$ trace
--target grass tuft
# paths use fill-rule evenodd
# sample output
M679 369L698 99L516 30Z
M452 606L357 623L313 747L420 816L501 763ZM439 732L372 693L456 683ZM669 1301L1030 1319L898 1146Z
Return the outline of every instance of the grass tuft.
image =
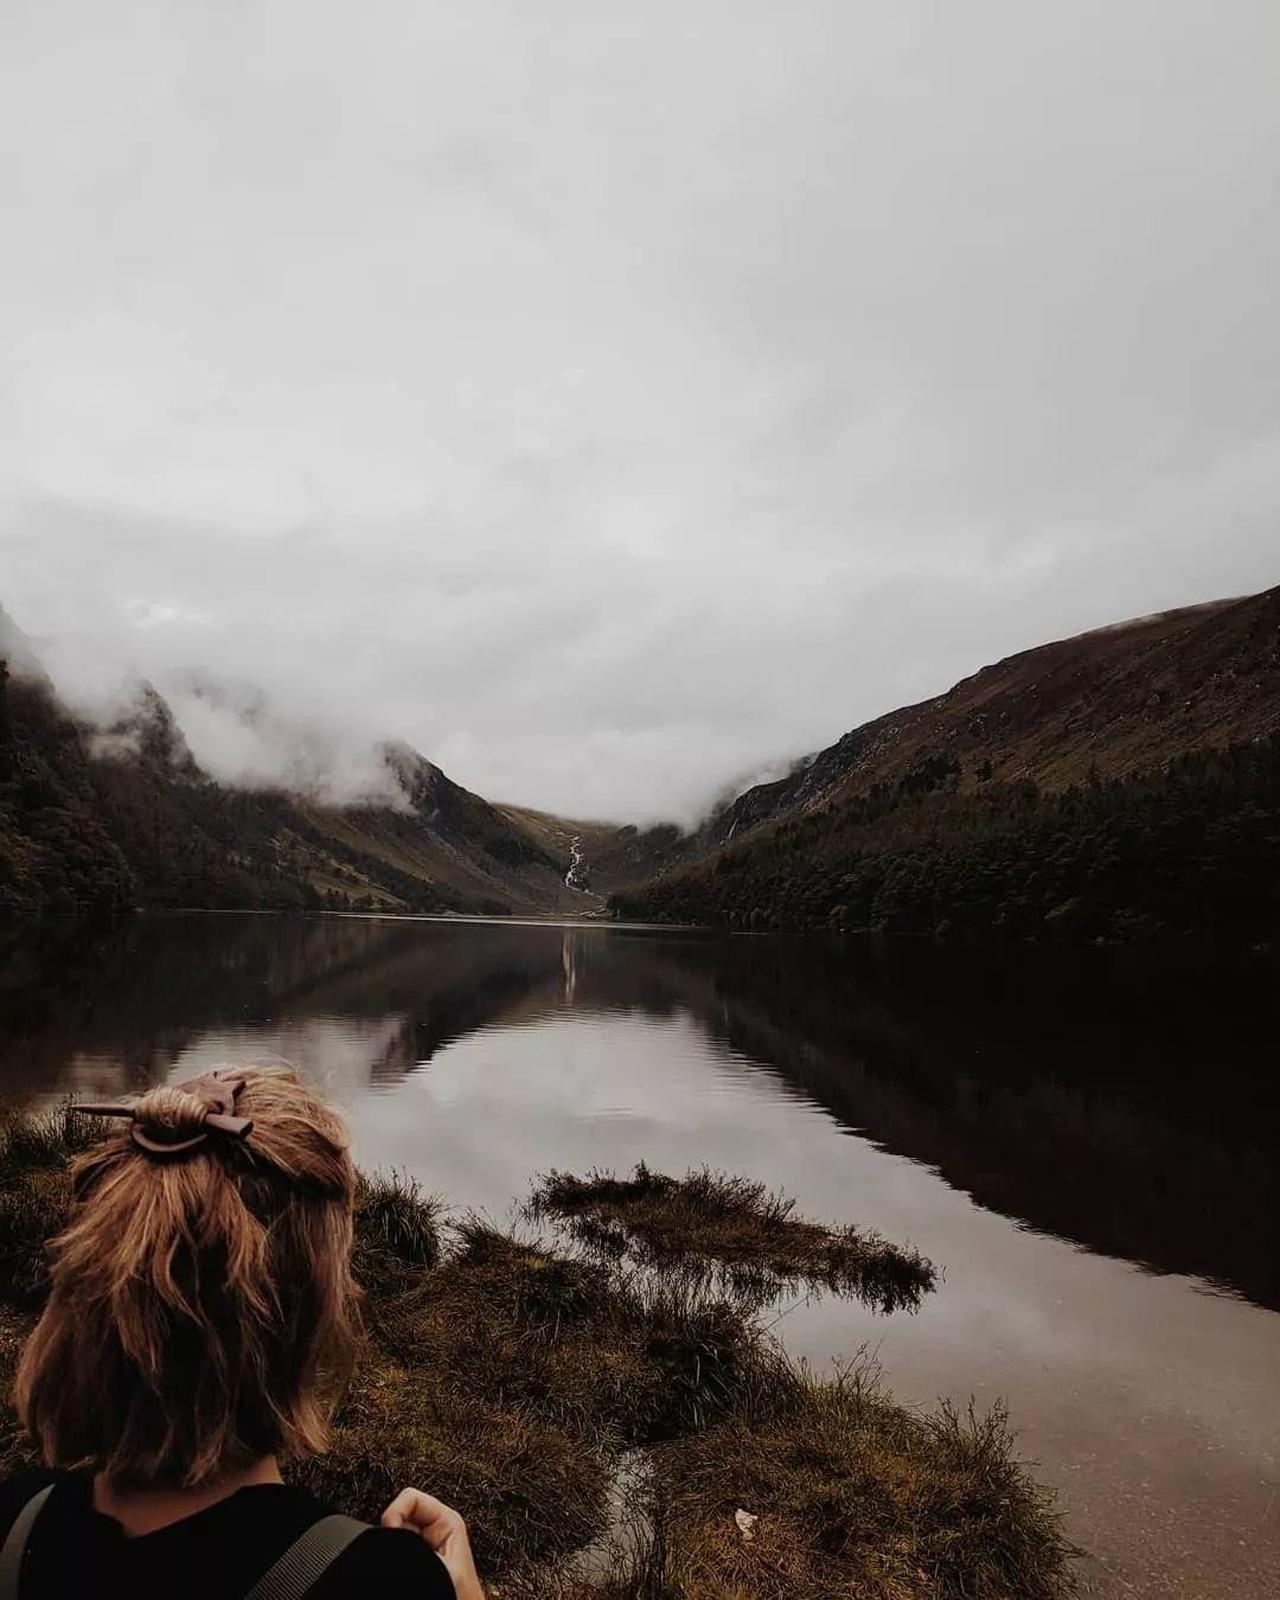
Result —
M457 1224L455 1249L411 1290L373 1306L378 1342L408 1368L446 1376L453 1392L471 1397L478 1405L532 1411L581 1438L606 1439L620 1448L666 1437L726 1412L774 1362L772 1347L740 1308L627 1276L595 1262L559 1255L474 1217Z
M372 1522L405 1484L420 1484L465 1512L478 1560L490 1571L560 1560L602 1536L609 1524L612 1465L608 1452L570 1434L527 1409L489 1406L453 1386L448 1373L401 1365L374 1347L369 1350L338 1417L331 1448L323 1455L295 1465L288 1473L329 1503Z
M703 1169L677 1178L654 1172L642 1163L628 1180L597 1171L584 1178L554 1171L539 1181L527 1209L529 1216L561 1222L575 1242L602 1259L619 1262L626 1256L647 1267L682 1275L695 1286L719 1287L750 1302L761 1303L796 1285L858 1297L882 1313L915 1308L935 1283L935 1268L913 1249L900 1247L853 1227L829 1227L795 1216L794 1201L750 1179Z
M359 1176L355 1208L355 1268L357 1277L366 1290L388 1293L416 1272L436 1266L442 1255L441 1221L445 1207L439 1197L426 1193L416 1181L396 1172Z
M111 1130L110 1120L75 1111L69 1099L48 1110L31 1113L6 1112L0 1115L0 1187L36 1172L62 1169L71 1157L97 1144Z
M1008 1600L1051 1600L1071 1592L1071 1554L1048 1498L1017 1465L1004 1412L959 1415L949 1407L921 1416L891 1402L864 1373L824 1382L802 1373L789 1402L682 1439L663 1449L656 1459L651 1491L654 1562L661 1576L655 1590L668 1600L855 1600ZM735 1516L741 1509L757 1519L745 1538Z
M24 1177L0 1190L0 1299L17 1310L39 1309L47 1292L46 1240L60 1226L69 1197L69 1183L58 1175L45 1175L43 1183Z

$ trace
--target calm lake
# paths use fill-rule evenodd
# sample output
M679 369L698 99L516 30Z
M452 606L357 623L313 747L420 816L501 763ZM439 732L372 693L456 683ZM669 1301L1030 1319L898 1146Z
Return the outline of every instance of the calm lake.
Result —
M596 925L195 914L140 918L96 942L9 954L0 985L0 1090L14 1103L128 1091L218 1063L287 1057L348 1106L363 1164L402 1167L462 1207L506 1218L538 1170L649 1165L676 1172L706 1163L781 1185L814 1218L854 1222L919 1247L945 1274L917 1313L880 1317L854 1301L781 1305L776 1329L790 1349L821 1365L871 1352L897 1396L914 1403L1007 1401L1024 1453L1059 1491L1070 1534L1089 1552L1081 1573L1088 1594L1254 1597L1280 1593L1280 1313L1275 961L1107 953L969 952L931 946L702 935Z

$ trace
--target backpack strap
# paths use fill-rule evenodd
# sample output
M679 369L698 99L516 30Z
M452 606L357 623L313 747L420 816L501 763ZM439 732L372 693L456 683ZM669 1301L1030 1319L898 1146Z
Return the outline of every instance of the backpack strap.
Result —
M0 1552L0 1600L18 1600L20 1576L24 1557L32 1529L56 1485L50 1484L31 1497L20 1509L11 1526Z
M257 1581L246 1595L245 1600L303 1600L329 1568L356 1538L368 1530L370 1525L340 1514L334 1514L323 1518L304 1531L298 1538ZM0 1588L0 1600L10 1599Z

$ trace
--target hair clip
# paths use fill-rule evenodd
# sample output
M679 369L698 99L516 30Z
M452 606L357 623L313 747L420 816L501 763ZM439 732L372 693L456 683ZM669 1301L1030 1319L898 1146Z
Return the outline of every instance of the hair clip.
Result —
M150 1154L166 1156L187 1152L207 1143L209 1131L215 1131L238 1141L244 1141L253 1129L252 1120L234 1114L236 1100L246 1081L242 1073L217 1071L204 1074L171 1087L202 1102L205 1108L199 1129L193 1133L168 1127L160 1122L138 1120L139 1101L101 1104L72 1104L69 1110L87 1115L127 1118L131 1121L130 1135L134 1143Z

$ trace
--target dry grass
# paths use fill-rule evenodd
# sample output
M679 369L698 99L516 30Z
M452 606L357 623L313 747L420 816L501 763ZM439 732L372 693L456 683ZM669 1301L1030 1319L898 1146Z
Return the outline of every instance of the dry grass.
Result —
M72 1115L65 1106L46 1112L23 1116L10 1114L0 1118L0 1302L12 1310L37 1310L46 1291L45 1240L61 1226L71 1196L66 1169L71 1158L101 1138L105 1128L100 1119Z
M1048 1499L1016 1464L1004 1414L960 1417L950 1409L919 1416L889 1401L866 1376L852 1375L831 1383L806 1378L792 1404L735 1420L663 1448L654 1464L654 1541L646 1583L666 1600L893 1600L1051 1600L1070 1591L1069 1552ZM748 1540L734 1519L740 1508L758 1518Z
M380 1296L389 1294L438 1264L443 1250L442 1225L445 1206L439 1197L426 1193L416 1181L394 1172L359 1177L355 1210L355 1270L364 1288Z
M406 1292L370 1307L378 1344L408 1368L446 1374L452 1390L483 1405L532 1411L579 1437L610 1440L618 1448L672 1436L725 1414L747 1393L776 1377L777 1354L740 1308L631 1279L600 1263L553 1254L536 1242L504 1233L473 1217L457 1225L455 1247L434 1272Z
M795 1216L794 1201L746 1178L703 1170L676 1179L639 1165L630 1179L596 1171L584 1178L554 1171L538 1183L528 1207L530 1215L562 1221L575 1241L599 1257L616 1261L627 1258L760 1303L796 1286L855 1296L884 1313L916 1307L935 1282L934 1266L913 1251L852 1227L832 1228Z
M544 1216L553 1194L575 1224L607 1206L599 1225L629 1229L621 1251L562 1253L472 1217L446 1224L441 1202L400 1176L361 1179L355 1263L365 1290L369 1342L324 1456L289 1469L330 1503L372 1519L405 1482L419 1482L464 1510L496 1600L729 1600L857 1596L872 1600L995 1600L996 1595L1038 1600L1067 1593L1066 1550L1042 1496L1014 1461L1003 1421L912 1416L857 1379L821 1385L791 1366L764 1332L748 1298L719 1296L681 1266L702 1259L782 1278L865 1289L876 1261L894 1284L931 1284L928 1263L849 1230L828 1230L794 1217L788 1203L743 1180L702 1173L677 1181L640 1169L631 1181L553 1175L537 1191ZM98 1133L57 1112L0 1129L0 1379L7 1383L44 1291L43 1240L59 1226L67 1200L66 1158ZM0 1470L29 1460L29 1449L6 1406L0 1417ZM738 1506L759 1513L756 1540L744 1542L732 1520Z
M600 1537L608 1524L612 1465L608 1452L540 1417L529 1408L490 1406L453 1387L448 1374L423 1365L401 1366L374 1347L368 1353L338 1417L333 1444L327 1453L297 1466L289 1473L330 1503L372 1521L405 1484L423 1484L451 1504L465 1508L478 1558L489 1571L560 1558Z
M24 1114L0 1106L0 1182L38 1170L61 1170L72 1156L94 1146L110 1131L111 1123L105 1119L72 1112L69 1101L46 1111Z

